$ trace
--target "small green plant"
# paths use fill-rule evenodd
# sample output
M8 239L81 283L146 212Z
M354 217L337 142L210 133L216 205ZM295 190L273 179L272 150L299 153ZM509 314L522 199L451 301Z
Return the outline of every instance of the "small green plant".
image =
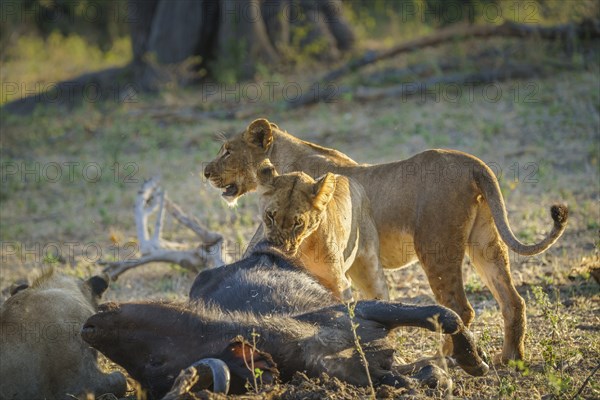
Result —
M482 330L481 334L478 339L478 344L485 352L489 354L492 350L491 346L492 338L489 329L487 325L482 326Z
M249 362L246 358L246 354L245 351L242 352L244 357L244 362L246 366L252 373L253 383L247 382L246 385L246 389L249 391L254 391L255 393L259 393L260 389L263 385L262 374L263 376L263 371L255 366L253 354L258 351L257 348L257 339L260 335L253 328L251 335L252 339L251 348L251 354ZM242 346L246 345L242 341Z
M260 380L262 386L262 379L263 371L259 368L254 368L254 378Z
M512 378L508 376L504 376L506 377L500 377L499 380L498 394L500 398L512 398L516 390L516 387L514 382Z
M501 376L496 368L495 364L491 362L490 366L498 382L497 393L499 398L513 398L516 391L517 390L516 381L511 375ZM489 327L484 325L481 334L478 339L478 345L483 352L487 354L492 354L493 350L492 345L492 336Z
M529 366L522 360L510 360L508 364L509 368L506 375L501 377L494 367L494 370L498 379L498 394L500 398L515 398L515 394L519 386L519 376L525 377L530 375Z
M522 376L529 376L530 374L529 366L522 360L509 360L508 366L515 369L516 371L520 372Z
M542 348L542 358L544 362L544 372L548 383L552 390L554 395L560 398L565 397L573 388L573 380L570 376L566 375L564 370L565 366L564 360L565 356L563 334L566 330L565 323L565 318L561 315L560 308L560 294L556 291L556 302L551 301L547 293L539 286L534 286L532 289L535 304L542 311L542 317L545 321L550 335L540 340L540 344Z
M573 387L573 381L571 377L562 373L562 370L558 373L554 371L549 371L546 375L549 384L552 389L554 394L560 398L565 398L567 394L572 391Z
M536 306L540 308L543 317L546 322L549 323L550 333L550 337L539 342L543 346L542 355L545 365L545 369L556 366L557 356L554 346L557 344L558 334L558 328L559 316L555 306L553 305L548 296L540 286L534 286L532 289Z
M347 308L350 319L351 327L354 339L355 347L361 358L361 361L365 370L369 385L371 397L372 399L376 399L376 395L375 391L369 370L368 362L365 354L360 343L360 336L358 336L357 331L359 324L354 322L356 302L347 302Z

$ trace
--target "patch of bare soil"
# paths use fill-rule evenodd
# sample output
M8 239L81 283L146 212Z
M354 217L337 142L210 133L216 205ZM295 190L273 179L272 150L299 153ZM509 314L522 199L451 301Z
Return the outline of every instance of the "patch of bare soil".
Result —
M287 400L320 400L324 399L335 400L351 400L372 398L370 388L363 388L354 386L324 374L317 378L310 378L298 371L291 381L285 384L279 384L263 388L256 393L236 396L227 396L206 391L195 393L189 393L179 398L183 400L222 400L227 399L250 400L270 400L274 399ZM405 389L398 389L385 385L376 388L376 399L416 399L431 398L430 396L435 394L431 390L427 392L414 389L409 391Z

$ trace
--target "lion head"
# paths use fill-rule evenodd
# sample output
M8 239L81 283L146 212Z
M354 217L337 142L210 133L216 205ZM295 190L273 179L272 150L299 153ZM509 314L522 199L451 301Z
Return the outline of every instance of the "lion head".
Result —
M278 127L265 119L257 119L250 124L245 131L226 141L222 146L216 158L207 164L204 170L204 175L213 186L223 190L222 196L231 205L235 204L238 198L248 192L256 190L258 182L256 174L257 166L268 157L268 153L273 141L273 134L272 130Z
M267 239L275 245L280 247L292 256L296 254L301 243L318 228L325 214L327 206L333 197L336 185L336 179L334 174L328 173L315 180L304 172L295 172L279 175L269 160L265 160L259 167L257 175L258 183L258 189L261 194L260 207Z
M0 307L0 343L2 343L2 361L0 365L0 398L23 399L44 398L48 399L79 398L90 398L86 393L100 395L113 392L118 398L125 394L127 386L125 376L120 372L104 373L99 368L96 352L83 342L80 333L83 323L97 310L97 302L108 286L108 278L104 276L95 276L85 281L50 270L45 272L30 285L22 281L11 289L11 296Z

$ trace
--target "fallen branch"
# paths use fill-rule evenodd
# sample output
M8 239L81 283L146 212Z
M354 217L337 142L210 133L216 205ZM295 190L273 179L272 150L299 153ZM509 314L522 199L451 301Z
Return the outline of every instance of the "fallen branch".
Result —
M173 263L194 271L204 268L213 268L224 264L221 255L221 250L223 239L221 235L206 228L194 217L189 216L183 212L179 206L166 197L166 194L155 178L144 182L138 193L135 203L134 210L140 257L136 259L113 261L115 262L98 261L102 265L106 265L103 271L113 282L123 273L138 266L152 262L164 262ZM183 244L162 239L162 230L164 222L164 213L165 209L180 223L194 232L200 239L202 244L194 249L185 250ZM151 237L148 226L148 219L153 213L157 213L154 229Z
M404 43L381 52L367 51L362 57L355 59L340 67L329 72L311 85L310 87L324 88L316 94L311 92L287 102L287 108L294 108L319 102L323 100L328 100L326 88L334 81L359 69L376 62L394 57L400 54L412 52L427 47L435 46L445 43L470 38L483 38L495 36L510 37L537 37L548 40L561 40L588 39L600 37L600 20L591 20L587 19L578 24L566 24L548 27L527 25L507 21L500 25L486 25L456 26L443 29L433 34Z
M444 84L455 84L459 85L470 84L478 85L510 79L525 79L540 74L536 68L529 66L514 66L501 69L463 74L457 73L435 77L419 82L404 83L390 87L382 88L359 87L355 92L353 98L357 100L371 100L386 97L400 97L405 98L412 95L424 95L428 93L433 86Z
M433 75L437 72L448 72L457 69L462 65L476 65L483 61L505 60L511 57L510 52L505 50L501 50L494 48L487 48L467 58L452 57L434 62L428 62L408 65L402 68L388 68L381 70L375 71L361 78L362 81L369 85L379 86L389 81L401 82L409 79L413 81L418 77L422 78Z
M205 245L212 246L222 242L223 238L221 234L210 231L203 227L199 220L192 216L185 214L177 204L166 198L166 203L165 204L168 212L183 225L185 226L197 234Z

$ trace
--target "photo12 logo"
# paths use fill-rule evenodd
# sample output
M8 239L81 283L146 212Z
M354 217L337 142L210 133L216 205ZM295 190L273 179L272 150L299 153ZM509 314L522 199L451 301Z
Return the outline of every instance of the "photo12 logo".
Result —
M81 180L88 183L95 183L101 181L103 177L111 179L116 183L138 183L139 179L136 177L139 171L139 166L134 162L121 163L117 162L104 166L96 162L67 161L63 162L45 162L7 161L0 163L0 182L5 183L13 181L18 181L24 183L29 182L33 182L37 183L41 182L52 183L64 182L71 183Z
M339 99L340 89L335 83L315 83L305 88L298 82L285 82L267 81L259 83L231 84L206 83L201 85L202 101L212 100L227 103L236 102L234 103L244 102L253 103L263 101L271 102L279 100L284 100L288 102L293 102L305 98L309 98L326 102L334 102Z
M480 2L422 1L409 1L387 0L389 7L393 9L399 7L398 13L402 22L421 21L419 22L456 23L466 20L482 20L487 23L497 23L506 19L523 24L539 24L540 2L532 0L505 0L501 2L485 1Z
M126 242L122 244L114 243L104 249L98 242L84 242L72 241L39 243L41 242L28 243L13 241L2 241L0 244L0 261L5 264L17 261L21 263L33 262L37 264L44 263L51 264L61 261L75 262L75 260L92 264L109 259L111 260L126 261L135 259L139 251L139 243L132 241Z
M84 83L72 81L64 81L62 82L53 82L28 84L24 82L2 82L2 102L4 103L10 100L18 99L31 98L38 103L50 103L58 104L69 103L81 98L84 102L91 103L102 101L113 101L116 103L137 103L140 91L135 83L125 83L121 84L117 83L101 86L99 83L93 82Z
M531 82L508 84L504 85L493 82L482 82L478 76L474 73L472 81L468 79L464 82L459 83L453 82L428 84L423 82L408 82L401 85L402 89L399 93L399 98L401 102L406 102L413 99L422 102L432 101L437 103L442 102L454 103L465 102L469 103L480 102L497 103L503 100L510 101L514 103L534 103L539 102L539 87L537 83Z

